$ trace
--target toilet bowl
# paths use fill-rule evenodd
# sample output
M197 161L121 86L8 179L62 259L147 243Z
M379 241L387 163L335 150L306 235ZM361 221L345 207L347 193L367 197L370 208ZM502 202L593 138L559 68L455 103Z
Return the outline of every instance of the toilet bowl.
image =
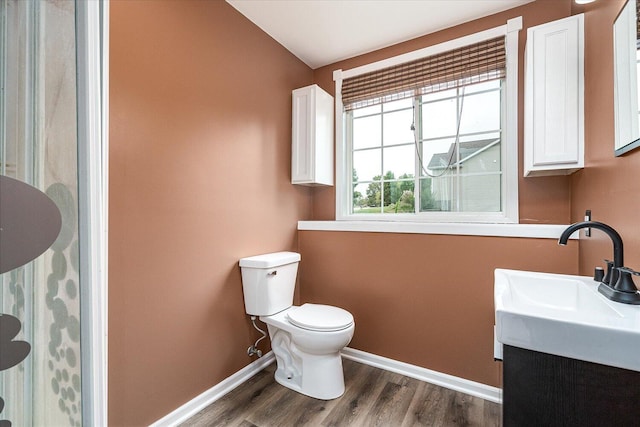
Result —
M341 355L340 351L351 341L355 328L353 318L349 312L336 307L314 304L305 304L299 307L293 306L272 316L261 316L260 320L267 324L272 348L276 358L277 366L275 378L279 384L317 399L330 400L341 396L345 389ZM295 315L302 317L313 310L318 317L313 322L297 323ZM322 317L322 312L326 313L326 317Z
M345 391L344 377L340 352L352 339L356 326L352 315L344 309L327 305L306 303L300 306L293 306L293 296L300 254L292 252L279 252L240 259L245 306L245 310L254 320L256 316L267 325L272 349L276 358L277 366L275 378L278 383L295 391L318 399L329 400L341 396Z

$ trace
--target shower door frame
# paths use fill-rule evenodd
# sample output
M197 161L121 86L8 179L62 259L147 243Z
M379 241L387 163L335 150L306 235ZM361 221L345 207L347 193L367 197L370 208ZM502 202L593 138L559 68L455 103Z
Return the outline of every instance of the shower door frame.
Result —
M77 103L78 143L78 176L80 263L80 292L85 302L81 304L82 419L84 425L108 426L107 385L108 347L107 342L108 308L108 123L109 109L108 97L109 91L108 79L109 73L109 0L90 1L76 0Z

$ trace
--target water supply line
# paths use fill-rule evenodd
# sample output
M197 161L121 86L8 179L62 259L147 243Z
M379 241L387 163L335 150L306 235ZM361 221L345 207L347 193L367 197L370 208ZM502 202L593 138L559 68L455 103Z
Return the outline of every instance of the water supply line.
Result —
M250 358L251 357L257 354L258 358L262 357L262 351L257 348L258 343L262 340L267 337L267 333L261 329L256 325L256 321L257 317L255 316L251 316L251 320L254 328L262 334L262 337L261 337L251 346L247 349L247 354Z

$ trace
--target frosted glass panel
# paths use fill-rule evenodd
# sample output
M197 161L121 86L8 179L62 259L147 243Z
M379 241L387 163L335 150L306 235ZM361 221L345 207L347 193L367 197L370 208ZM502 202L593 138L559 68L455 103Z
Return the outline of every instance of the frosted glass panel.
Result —
M0 415L0 420L9 420L16 426L81 426L80 305L79 276L77 158L77 138L75 42L75 1L38 1L0 0L4 36L0 50L5 68L1 76L5 90L0 124L6 131L0 141L0 173L30 184L47 194L56 204L62 216L62 230L50 249L30 263L1 275L0 312L14 315L23 325L17 338L31 343L31 351L28 357L13 368L0 372L0 393L5 405Z

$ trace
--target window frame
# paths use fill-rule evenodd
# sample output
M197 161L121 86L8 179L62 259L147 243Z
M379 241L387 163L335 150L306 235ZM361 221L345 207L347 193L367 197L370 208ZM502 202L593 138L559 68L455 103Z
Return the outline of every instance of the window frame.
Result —
M522 16L508 20L504 25L418 50L348 70L334 70L333 77L335 82L336 134L336 220L361 221L417 222L484 223L519 223L518 206L518 35L522 27ZM506 76L504 80L503 117L501 152L502 160L502 182L503 193L501 211L484 213L472 212L435 212L384 214L363 214L351 213L351 201L352 151L347 139L348 123L342 101L341 91L343 79L356 76L454 49L500 36L505 36L506 64Z

